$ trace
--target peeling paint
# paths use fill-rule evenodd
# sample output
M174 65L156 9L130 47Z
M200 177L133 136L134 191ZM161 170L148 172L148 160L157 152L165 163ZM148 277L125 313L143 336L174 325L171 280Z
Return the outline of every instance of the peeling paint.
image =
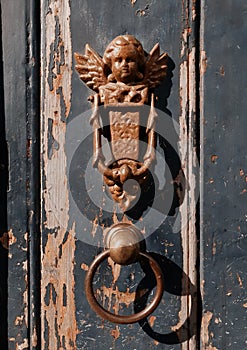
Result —
M36 327L34 327L33 332L31 335L31 343L33 347L37 347L38 343L38 337Z
M29 319L28 308L28 301L29 303L28 296L28 261L26 260L22 262L22 269L24 273L23 275L24 277L25 285L25 289L24 289L22 294L23 300L22 305L23 303L23 311L22 309L23 314L19 315L16 316L15 321L14 323L16 327L22 327L22 326L24 323L27 328L28 326ZM17 347L18 345L18 350L20 345L16 344Z
M60 1L50 3L51 12L45 13L42 22L43 23L42 34L46 36L41 39L45 45L42 52L43 57L42 61L43 85L41 98L43 102L42 109L42 116L43 120L42 131L42 146L45 186L42 190L44 197L44 208L47 215L46 222L47 228L52 229L59 227L67 228L68 218L68 191L64 190L68 187L66 173L65 136L65 125L64 121L69 115L71 104L71 87L72 65L72 53L70 23L70 10L69 1ZM63 97L63 103L61 103L61 93ZM63 54L61 54L61 45L64 46L62 50Z
M214 154L215 155L211 155L211 162L213 163L217 163L218 156Z
M81 269L85 271L88 271L89 270L89 266L87 264L83 263L81 265Z
M131 6L134 7L135 3L136 5L137 0L130 0Z
M113 336L115 342L120 336L120 329L117 325L115 329L111 331L111 335Z
M20 316L17 316L15 320L15 326L19 326L22 325L24 319L24 315Z
M118 264L114 263L114 261L110 258L108 258L108 264L111 266L112 270L113 279L113 283L114 285L117 281L120 275L121 271L121 266Z
M120 309L120 305L123 304L128 308L130 304L134 302L136 296L136 292L129 292L129 288L128 290L124 292L120 292L118 288L119 287L114 288L110 288L103 286L102 285L101 289L96 289L96 293L103 302L103 306L109 310L112 308L114 310L115 314L118 314Z
M149 15L149 9L150 5L148 4L147 4L144 9L138 9L135 14L137 15L135 16L144 17L145 17Z
M3 247L3 248L8 249L9 247L9 236L7 232L5 232L2 236L1 238L0 236L0 241Z
M16 350L22 350L29 349L28 339L25 338L22 344L16 344Z
M237 276L239 287L242 288L243 288L243 282L239 274L237 272Z
M10 231L4 233L2 237L1 236L0 241L2 245L5 249L7 249L11 246L17 242L17 238L14 235L12 229L8 230Z
M217 244L214 240L212 247L212 255L216 255L217 251Z
M221 66L220 69L220 74L223 78L225 75L225 70L223 66Z
M201 52L201 65L200 63L201 69L201 73L203 76L206 72L207 68L207 58L206 53L203 49Z
M240 169L239 173L241 178L242 177L243 177L245 173L243 169Z
M75 344L77 329L75 315L75 311L74 288L75 284L73 271L74 271L75 234L73 228L69 233L68 238L62 246L62 253L59 259L59 245L58 243L63 241L66 234L66 232L60 229L58 236L55 238L53 234L49 234L42 262L43 267L42 274L42 293L43 297L42 304L42 316L46 321L48 333L48 339L43 339L43 343L49 342L49 344L54 344L58 341L65 342L66 349L75 349ZM64 290L64 285L68 287ZM43 328L43 337L45 329ZM44 320L43 321L43 325L44 328Z
M209 330L210 323L212 319L213 315L213 313L209 311L208 311L203 315L202 320L201 337L202 349L205 350L218 350L217 348L213 346L210 340L211 333L210 335Z
M213 316L213 313L208 311L205 313L204 314L202 320L202 343L204 347L208 345L209 341L209 325Z
M75 284L74 277L75 231L74 227L68 228L69 218L68 214L69 206L68 183L66 171L67 163L65 149L66 119L70 113L71 103L72 53L70 21L70 0L58 0L49 3L50 10L46 12L46 5L42 3L42 26L41 30L42 36L42 79L43 83L41 91L42 109L42 130L43 180L42 184L43 204L43 226L42 241L43 249L42 253L41 304L42 313L41 334L41 346L42 350L54 347L61 349L71 350L76 348L76 337L77 333L75 300L74 291Z
M171 328L175 331L181 327L190 315L192 301L188 284L188 277L193 285L196 285L197 275L196 270L197 248L196 221L196 204L197 200L196 191L196 166L197 160L195 140L196 83L196 69L195 65L196 59L196 47L189 48L189 39L192 34L192 30L189 21L187 17L187 24L182 33L182 39L180 53L181 60L180 67L180 114L179 123L180 127L179 134L179 151L181 164L185 179L189 179L189 183L185 189L183 201L179 208L181 215L181 235L183 255L183 269L186 275L182 282L183 290L189 294L181 297L181 309L179 313L179 319L178 324ZM196 350L196 340L194 336L187 341L181 344L182 349ZM190 327L196 329L196 325L197 321L196 316L190 320ZM187 10L184 8L186 18L188 15Z
M149 319L149 323L151 327L152 328L153 328L156 318L156 317L152 315L152 317L151 315Z

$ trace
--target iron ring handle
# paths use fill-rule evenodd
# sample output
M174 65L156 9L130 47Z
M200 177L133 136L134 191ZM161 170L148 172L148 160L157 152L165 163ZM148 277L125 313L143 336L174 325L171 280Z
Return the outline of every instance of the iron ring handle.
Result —
M92 309L101 317L111 322L121 324L129 324L137 322L149 316L157 307L161 301L164 289L164 284L163 275L160 267L158 263L146 252L139 252L139 256L148 259L151 267L156 279L157 284L156 289L156 293L151 303L143 310L135 314L126 316L113 314L105 309L99 304L94 295L93 286L93 281L94 275L97 269L101 262L110 256L110 248L101 253L95 258L88 271L85 280L85 286L86 296L89 303Z

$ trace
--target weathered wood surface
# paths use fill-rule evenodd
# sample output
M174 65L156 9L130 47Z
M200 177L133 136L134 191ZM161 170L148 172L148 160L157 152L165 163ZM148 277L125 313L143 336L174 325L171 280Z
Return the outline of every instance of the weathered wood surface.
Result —
M196 337L200 323L200 298L197 291L197 214L196 210L198 177L197 171L198 131L198 78L198 25L200 21L200 49L201 69L200 73L201 163L200 283L203 309L201 349L244 349L246 345L246 248L246 169L245 134L246 126L244 93L246 89L243 69L246 55L246 22L243 17L247 9L243 0L211 2L202 0L199 14L197 2L190 0L179 3L135 1L52 1L42 1L41 18L42 63L41 70L42 234L42 250L39 252L39 161L38 126L39 93L37 55L38 33L34 18L39 12L31 2L2 2L3 89L4 114L1 118L1 163L6 167L7 159L6 139L8 144L9 180L3 167L1 200L7 210L1 212L1 266L5 266L1 281L1 302L7 303L6 286L8 271L8 349L91 349L130 348L143 349L143 344L149 349L196 349ZM105 227L121 219L119 215L110 213L91 201L88 189L99 184L93 180L94 172L88 169L92 154L87 97L89 93L74 72L73 51L82 52L87 41L101 54L111 39L122 33L131 33L139 39L148 52L157 40L174 62L172 87L160 89L160 109L180 124L171 131L172 146L161 137L158 150L169 166L175 181L180 185L184 172L187 191L179 197L181 203L153 233L147 240L147 248L161 264L164 271L166 286L162 304L146 323L124 326L114 325L103 321L90 310L84 295L83 283L86 271L94 256L100 251ZM110 262L101 268L97 285L97 292L105 306L117 311L131 312L137 286L144 275L138 267L120 268ZM73 145L79 148L71 155L71 126L81 112L85 114L77 134L79 142ZM1 348L6 349L7 323L3 321ZM80 223L74 211L73 200L83 214ZM39 333L39 298L41 298L41 333ZM6 319L7 307L2 309L2 320ZM159 210L166 201L159 200L156 204ZM148 287L147 278L137 288ZM84 182L86 174L92 176L88 184ZM80 129L88 135L82 141ZM158 128L161 134L164 126L160 121ZM41 253L41 277L38 272ZM150 225L145 223L143 229L149 230ZM41 295L38 287L41 278Z
M6 317L6 306L9 315L0 326L3 332L7 321L8 332L1 336L1 349L37 349L38 343L38 324L37 317L39 294L39 230L38 226L39 218L39 129L38 111L39 107L39 75L38 37L33 20L37 13L31 1L17 1L11 2L1 1L2 40L3 78L3 94L1 98L4 102L4 109L1 116L1 156L4 160L3 164L8 170L8 180L5 176L1 182L1 191L7 191L4 199L6 207L1 214L1 225L4 230L1 240L2 247L8 251L8 265L1 265L1 269L5 268L2 283L8 274L8 301L7 305L2 304L7 299L1 300L1 313ZM1 252L1 263L5 254Z
M202 2L201 45L201 191L201 290L203 298L203 312L201 348L218 350L225 349L246 349L246 337L247 325L246 310L247 306L246 295L246 256L247 246L246 242L247 226L246 214L247 202L247 170L246 135L247 125L246 112L247 108L246 99L246 39L247 27L246 16L247 6L245 0L233 1L210 1L204 0Z
M66 119L70 113L71 103L72 50L71 43L70 18L70 2L62 1L46 1L42 3L41 31L42 35L41 51L42 59L41 107L42 117L41 133L42 137L42 167L43 171L42 192L42 248L41 261L42 265L41 272L41 335L42 349L76 349L75 343L77 331L74 289L74 263L75 245L74 226L69 227L69 207L68 184L66 172L67 167L65 149Z
M13 350L38 349L120 349L125 348L148 349L195 349L200 323L200 297L196 288L200 284L203 311L200 346L203 350L244 349L246 345L246 252L247 162L245 149L246 111L245 92L246 22L244 18L247 10L244 0L211 2L202 0L199 12L199 1L188 0L180 3L159 1L88 1L50 0L41 3L41 82L39 75L39 3L21 1L1 1L2 37L2 82L0 131L1 213L0 238L1 280L0 287L1 313L0 348ZM167 52L175 64L171 87L161 89L159 108L180 125L170 130L167 141L160 137L158 150L169 166L178 189L184 180L188 191L180 194L174 210L147 240L147 248L160 263L164 271L166 285L163 302L147 322L128 326L114 325L102 320L91 311L85 299L83 283L86 271L94 256L101 250L104 228L121 219L118 214L105 211L101 195L101 182L90 169L92 150L87 97L89 93L74 72L73 51L82 52L87 41L101 54L111 39L122 33L131 33L139 39L147 51L159 40L162 50ZM96 286L98 294L105 306L116 312L130 312L135 301L135 290L154 286L148 274L139 285L144 273L138 267L120 268L109 261L101 269ZM197 282L197 244L198 214L196 210L198 177L196 153L199 149L198 124L199 116L201 149L200 194L200 278ZM39 173L39 85L41 85L41 98L42 250L39 245ZM72 124L82 112L84 119L71 141ZM93 203L89 194L95 185L98 190L100 202ZM155 204L160 211L166 202L161 200L165 192L160 191L160 199ZM150 229L151 218L146 222L143 216L143 230ZM200 54L198 50L198 27L200 23ZM164 125L159 121L158 130L162 134ZM81 222L74 209L79 207ZM87 184L84 180L89 174L91 178ZM87 136L82 141L81 131ZM200 112L198 103L200 91Z
M196 349L196 316L196 262L197 242L195 230L195 214L196 198L194 174L196 161L195 144L194 140L196 103L194 23L197 19L193 2L171 3L153 1L149 4L143 1L97 1L71 2L67 1L46 1L42 3L42 165L43 172L42 185L42 271L41 294L42 320L42 349L58 348L75 349L97 349L100 343L104 349L129 347L142 350L144 341L148 348L173 349L185 348ZM82 52L87 42L102 55L107 44L116 36L125 33L134 34L141 42L148 52L156 42L160 42L162 51L166 51L175 63L171 91L168 87L161 89L160 106L168 119L172 116L175 121L180 123L180 130L173 129L169 139L160 138L159 151L170 167L174 180L179 183L181 179L181 167L188 180L189 186L182 207L175 210L147 240L147 250L151 251L161 264L165 274L166 286L162 304L150 318L148 324L143 323L129 326L119 326L103 321L90 310L84 295L83 282L86 270L102 244L103 236L103 227L108 226L120 219L118 215L104 211L103 207L92 204L85 185L85 174L92 155L91 136L79 141L76 156L68 156L71 133L67 131L80 113L85 113L83 124L79 125L82 134L88 128L89 118L88 89L82 85L74 71L72 56L72 52ZM119 268L111 264L103 271L97 287L99 295L104 305L118 312L123 308L125 312L131 312L136 287L142 277L141 272L130 267ZM88 230L87 220L77 221L72 208L72 201L77 201L76 205L91 223ZM157 204L159 211L165 210L165 201L159 200ZM94 242L94 246L86 243L91 241L83 236L89 235ZM160 121L158 128L165 128L166 124ZM97 186L98 177L92 185ZM80 131L73 138L80 137Z

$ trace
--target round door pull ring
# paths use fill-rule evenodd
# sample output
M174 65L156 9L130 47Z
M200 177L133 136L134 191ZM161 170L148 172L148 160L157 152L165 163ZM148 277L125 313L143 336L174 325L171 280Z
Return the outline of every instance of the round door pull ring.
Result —
M141 311L135 314L129 315L120 315L114 314L108 311L101 306L98 302L94 294L93 285L93 281L96 270L103 261L110 256L110 249L107 249L98 255L94 260L88 270L85 280L85 290L87 299L92 309L102 318L114 323L123 324L129 324L137 322L150 315L157 307L161 301L164 289L164 284L163 275L160 267L158 263L146 252L139 252L137 260L143 257L149 261L151 269L154 273L156 280L156 292L154 297L150 304L145 308Z

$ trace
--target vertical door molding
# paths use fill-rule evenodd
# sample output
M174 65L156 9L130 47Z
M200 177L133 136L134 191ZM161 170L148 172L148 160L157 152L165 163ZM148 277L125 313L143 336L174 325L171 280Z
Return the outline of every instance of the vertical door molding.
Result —
M6 201L6 231L1 239L1 243L8 251L8 266L2 266L6 271L8 279L8 315L6 320L8 328L8 345L4 344L2 348L15 349L37 349L39 345L39 315L40 311L39 300L40 291L39 286L40 281L39 274L40 251L39 240L40 235L39 224L40 215L39 186L40 175L39 170L39 86L40 79L39 74L39 33L40 29L39 16L39 2L25 1L20 0L11 2L1 1L3 72L4 102L4 112L8 158L8 181L3 190L7 190Z
M183 2L183 11L184 26L181 38L180 88L180 100L181 112L179 121L180 129L180 135L179 148L182 168L185 178L185 194L182 205L180 206L181 220L181 233L183 256L183 269L187 276L183 281L183 288L187 291L186 295L181 297L181 319L190 319L185 326L189 335L192 329L196 330L192 338L188 337L188 341L182 343L182 349L188 349L193 350L197 349L197 339L198 321L200 322L200 316L198 313L198 303L199 293L197 293L198 265L198 246L197 242L198 238L197 226L198 214L199 182L198 183L199 169L198 148L199 143L198 136L198 126L199 120L198 99L197 70L199 65L198 58L198 33L199 17L200 15L197 1L189 1Z
M247 32L246 12L247 8L245 0L235 1L231 0L214 2L206 0L201 0L201 7L202 18L201 23L201 120L201 192L201 254L200 258L201 272L200 277L203 311L201 341L201 349L246 349L246 326L247 322L246 301L247 261L246 257L247 245L247 222L246 218L247 198L247 163L246 140L247 125L246 118L247 103L246 75L245 71L247 50L246 44Z
M42 333L41 337L42 349L60 348L75 349L76 331L74 289L74 262L75 240L73 227L69 227L69 201L65 147L66 122L71 106L71 92L72 56L70 22L70 0L55 0L42 2L41 13L41 40L42 80L41 84L42 146L42 244L41 267L41 301Z

